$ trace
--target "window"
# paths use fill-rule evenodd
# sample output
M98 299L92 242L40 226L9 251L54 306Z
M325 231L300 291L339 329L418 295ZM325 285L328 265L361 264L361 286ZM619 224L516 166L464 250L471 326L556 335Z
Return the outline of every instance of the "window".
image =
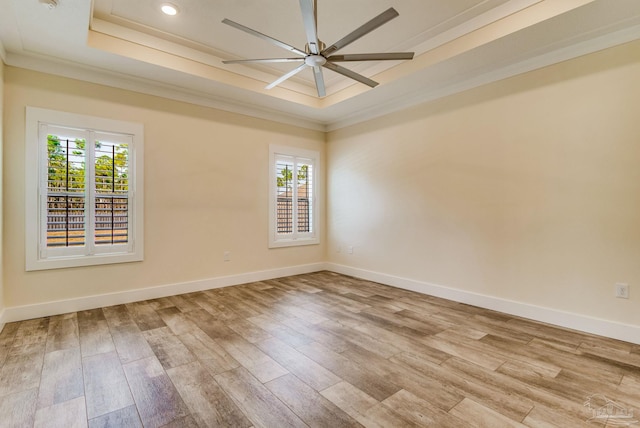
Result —
M131 123L28 107L26 137L26 270L36 270L143 260L142 187L143 172L142 168L143 128L141 124Z
M317 202L318 186L319 152L276 146L270 146L270 230L269 247L275 247L314 244L319 243L318 226L318 211Z

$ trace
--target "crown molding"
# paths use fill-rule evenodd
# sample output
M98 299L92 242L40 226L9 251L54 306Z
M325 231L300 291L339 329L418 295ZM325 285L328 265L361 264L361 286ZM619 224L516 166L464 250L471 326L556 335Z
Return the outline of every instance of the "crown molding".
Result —
M174 85L160 83L98 68L32 54L14 53L8 53L4 63L10 66L53 75L107 86L144 94L216 109L280 123L318 131L326 131L326 124L303 117L286 113L212 95L206 95Z
M629 42L640 39L640 25L635 25L626 28L549 52L515 63L510 64L437 89L429 88L415 90L410 96L403 94L392 99L383 105L373 104L370 108L357 110L336 120L316 120L305 117L212 95L207 95L173 85L159 83L132 76L31 54L6 53L0 43L0 57L7 65L112 87L244 115L321 132L330 132L412 107L504 79Z
M484 85L575 58L640 39L640 24L556 50L522 61L504 66L500 68L434 90L430 88L416 91L410 96L403 95L394 99L382 106L373 106L368 109L360 110L337 121L333 121L326 126L328 132L351 126L389 114L452 95Z

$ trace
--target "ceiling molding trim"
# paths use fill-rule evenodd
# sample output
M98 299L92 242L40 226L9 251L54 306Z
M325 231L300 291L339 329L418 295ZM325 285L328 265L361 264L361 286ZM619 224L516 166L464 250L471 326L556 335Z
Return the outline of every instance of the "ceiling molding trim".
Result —
M310 95L282 88L278 91L270 91L265 88L264 82L253 79L185 57L180 56L158 49L153 48L103 33L88 30L87 46L106 52L172 70L217 82L221 84L233 86L260 94L267 95L286 101L297 103L309 107L319 107L320 102L315 95Z
M572 59L636 40L640 40L640 24L614 32L534 57L526 60L511 64L454 84L434 90L417 91L410 97L405 96L399 97L382 106L376 106L369 109L359 111L355 114L348 116L341 120L331 122L326 127L328 132L334 131L425 103L429 102L501 80L558 63Z
M277 78L279 74L267 71L262 66L258 69L240 65L231 70L222 63L223 59L231 59L231 54L220 53L213 49L191 40L169 35L163 38L159 36L163 32L144 31L125 25L118 20L110 21L94 16L91 22L90 32L98 33L179 57L206 65L214 68L259 81L265 86ZM299 79L288 80L282 87L292 91L307 95L315 98L316 91L314 86L302 83ZM127 52L118 54L127 56ZM99 50L101 46L96 46ZM238 73L239 69L243 73ZM88 43L91 44L91 38Z
M215 66L219 64L222 60L213 49L208 49L188 39L182 39L177 37L167 38L163 39L154 34L147 33L116 23L99 18L93 17L91 23L90 31L101 33L138 44L186 58L208 65Z
M512 15L543 1L544 0L512 0L502 5L496 7L473 18L463 23L441 33L417 45L414 49L417 55L427 52L493 23Z
M9 53L5 61L7 65L20 68L111 87L164 98L172 100L220 110L312 130L326 132L326 125L320 122L270 109L257 107L250 104L213 96L204 96L200 93L175 86L157 83L144 79L69 62L53 60L32 55Z
M640 24L630 27L540 55L530 59L507 65L497 70L482 74L458 83L434 90L417 91L410 97L404 95L382 105L377 105L333 121L314 120L295 115L215 96L204 96L200 93L177 86L157 83L123 74L63 61L57 61L38 56L12 53L5 54L3 60L7 65L136 92L221 110L308 129L327 132L337 130L408 108L503 79L618 45L640 39Z
M414 51L416 57L446 44L506 17L519 12L544 0L511 0L506 3L491 9L464 22L424 40L427 34L433 32L436 27L432 27L392 48L391 51ZM402 63L384 61L373 64L366 64L366 69L364 63L356 63L349 69L374 79L378 79L380 74L397 66ZM344 79L330 85L327 91L328 96L336 94L356 84L351 79ZM464 14L475 8L475 6L462 13ZM445 25L446 21L437 25Z
M406 61L373 77L381 86L410 75L420 70L440 63L492 42L561 14L597 0L566 0L562 2L554 2L547 0L538 2L517 12L467 33L448 42L440 45L416 57L411 61ZM322 100L322 107L328 107L357 96L369 90L361 85L354 85L338 93L326 96Z
M213 57L218 61L222 52L198 42L192 40L168 33L112 15L106 16L94 13L91 18L90 30L91 30L134 41L138 43L146 38L152 43L161 41L170 43L175 46L184 48L185 47L205 54L209 57ZM157 48L154 44L148 46Z

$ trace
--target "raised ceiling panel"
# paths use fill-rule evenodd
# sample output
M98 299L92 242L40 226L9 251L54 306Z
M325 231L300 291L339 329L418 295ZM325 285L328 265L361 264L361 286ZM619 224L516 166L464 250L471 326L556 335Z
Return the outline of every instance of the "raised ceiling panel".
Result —
M171 1L181 10L177 16L166 16L160 10L161 0L94 0L94 17L171 41L183 43L225 59L288 57L291 53L221 23L225 17L304 50L306 40L298 0L223 0L215 1L177 0ZM508 0L374 0L318 0L318 32L320 39L330 45L391 6L400 12L400 16L345 48L339 53L353 53L403 51L411 51L427 40L460 25L480 15L505 4ZM291 64L278 63L243 66L225 66L241 74L252 68L278 76L296 67ZM373 62L349 63L348 68L366 75L371 75L393 66L395 62L383 64ZM328 86L346 79L328 70L325 77ZM312 73L303 72L296 77L312 86L313 80Z
M327 70L325 74L327 96L318 98L310 69L268 91L265 86L293 68L296 64L246 65L223 65L224 59L290 56L289 52L220 22L228 18L302 49L306 40L298 0L59 0L57 8L47 9L36 0L0 0L0 52L5 64L166 97L316 129L333 129L523 72L640 38L640 8L635 0L318 0L319 38L329 45L391 6L401 15L338 53L416 51L412 61L376 61L344 64L347 68L381 83L373 89ZM163 1L176 3L182 12L176 17L165 16L159 10Z

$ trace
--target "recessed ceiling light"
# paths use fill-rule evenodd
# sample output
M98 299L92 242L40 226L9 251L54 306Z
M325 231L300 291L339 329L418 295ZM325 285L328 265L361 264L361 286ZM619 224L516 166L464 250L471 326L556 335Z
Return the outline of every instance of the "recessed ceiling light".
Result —
M178 7L175 5L170 3L166 3L161 6L161 11L167 15L174 16L175 14L176 16L179 11Z

